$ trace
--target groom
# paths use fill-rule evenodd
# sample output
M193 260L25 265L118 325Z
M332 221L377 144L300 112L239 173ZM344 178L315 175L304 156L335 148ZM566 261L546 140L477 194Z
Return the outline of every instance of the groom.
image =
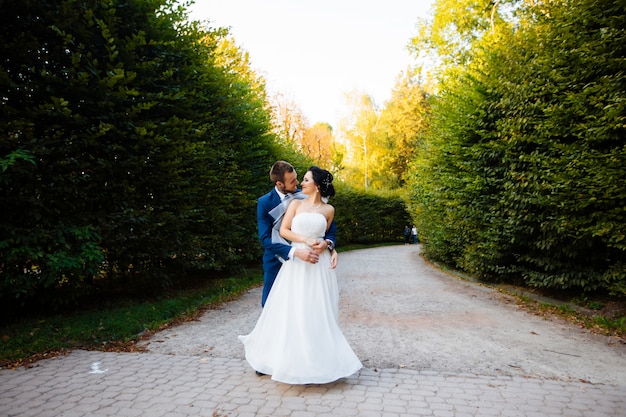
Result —
M270 291L282 264L286 260L296 257L306 262L317 263L319 259L319 254L324 250L329 249L333 254L333 265L336 265L336 254L334 250L336 239L336 226L334 219L322 242L320 241L310 249L296 249L279 236L278 232L284 211L292 198L306 198L296 187L299 183L297 179L297 173L292 165L284 161L277 161L270 170L270 179L275 185L271 191L258 199L257 210L258 236L264 249L263 261L264 283L262 298L262 306L264 306Z

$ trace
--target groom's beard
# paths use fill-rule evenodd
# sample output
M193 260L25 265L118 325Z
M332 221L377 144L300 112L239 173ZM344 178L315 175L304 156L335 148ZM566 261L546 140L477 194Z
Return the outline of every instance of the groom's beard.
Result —
M287 189L283 187L284 188L279 188L279 191L284 194L293 194L297 192L298 191L297 188L294 190L287 190Z

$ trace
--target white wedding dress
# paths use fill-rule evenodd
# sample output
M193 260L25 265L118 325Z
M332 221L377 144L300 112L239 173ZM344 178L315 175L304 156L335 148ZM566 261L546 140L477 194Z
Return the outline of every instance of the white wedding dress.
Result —
M332 382L351 375L360 369L362 365L345 338L338 325L338 288L335 270L330 269L330 253L324 250L317 264L311 264L295 258L284 263L273 285L265 305L255 327L251 333L238 338L244 343L246 359L255 370L271 376L273 380L289 384L319 384ZM315 238L323 238L326 228L326 219L321 213L299 213L292 219L292 229L295 233ZM294 244L297 248L306 246L303 244Z

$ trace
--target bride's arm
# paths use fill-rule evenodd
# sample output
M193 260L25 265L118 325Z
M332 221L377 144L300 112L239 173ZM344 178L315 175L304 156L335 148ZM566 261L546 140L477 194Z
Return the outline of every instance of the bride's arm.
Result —
M331 269L335 269L337 265L338 261L338 254L335 248L331 251ZM327 218L327 229L331 227L330 226L334 218L334 215L335 211L333 206L330 206L331 208L330 214Z
M327 222L327 226L326 230L328 231L334 218L335 210L333 205L327 204L327 205L329 209L326 214Z
M296 213L297 208L301 203L301 201L294 201L288 206L287 210L284 215L279 232L282 237L292 242L303 243L311 246L316 243L316 239L310 238L296 233L291 230L292 221Z

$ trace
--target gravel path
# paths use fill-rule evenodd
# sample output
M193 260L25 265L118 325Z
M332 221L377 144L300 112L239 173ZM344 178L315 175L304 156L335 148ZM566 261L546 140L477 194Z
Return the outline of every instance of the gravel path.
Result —
M429 265L419 255L419 245L401 245L341 253L337 271L340 289L340 323L344 333L366 368L375 370L399 368L491 376L508 375L626 385L626 346L618 339L594 334L558 319L546 319L521 310L513 298L477 284L460 280ZM164 330L140 344L157 353L242 359L243 346L236 337L240 334L247 334L254 326L260 312L261 287L251 290L238 299L209 311L197 320Z

